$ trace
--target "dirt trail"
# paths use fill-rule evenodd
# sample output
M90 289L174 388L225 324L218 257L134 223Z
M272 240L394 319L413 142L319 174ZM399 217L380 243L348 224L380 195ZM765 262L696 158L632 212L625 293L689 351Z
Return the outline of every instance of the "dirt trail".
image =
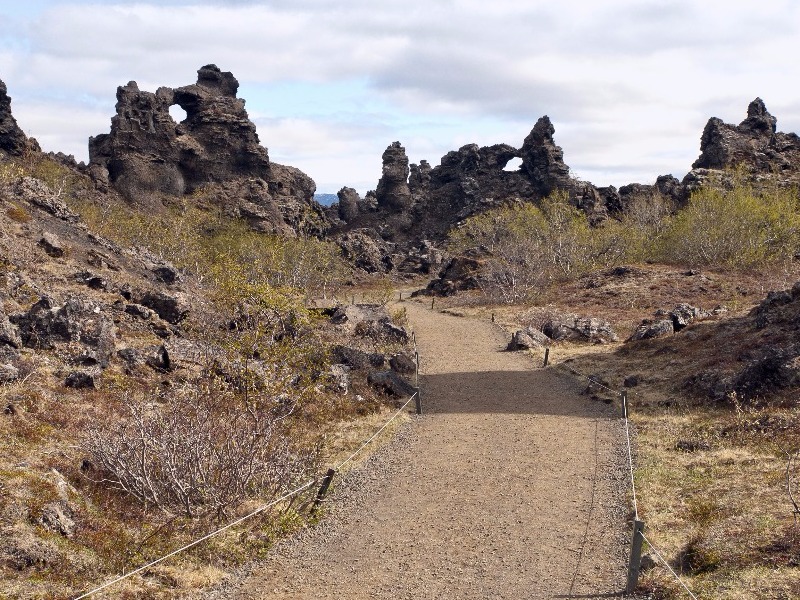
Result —
M330 598L345 599L496 598L605 598L619 596L625 574L624 505L625 472L621 463L621 430L612 408L580 394L582 384L559 370L537 368L526 354L502 352L507 337L490 323L432 312L415 303L405 303L422 356L422 388L426 415L414 422L404 436L367 469L359 490L343 499L344 509L304 536L279 546L273 556L253 569L252 575L212 597L248 599Z

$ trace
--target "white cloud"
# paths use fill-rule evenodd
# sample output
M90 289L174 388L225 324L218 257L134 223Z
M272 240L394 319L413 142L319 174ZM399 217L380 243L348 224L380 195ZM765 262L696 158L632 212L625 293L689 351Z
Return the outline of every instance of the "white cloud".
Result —
M351 0L333 5L327 0L114 2L104 3L75 0L39 0L0 9L0 76L9 87L15 116L47 148L84 156L87 137L108 131L117 86L135 79L143 89L190 84L198 67L212 62L234 73L249 93L248 108L273 159L306 169L327 192L346 184L364 190L374 186L380 173L380 154L391 141L402 140L413 162L425 158L435 165L443 154L467 142L520 144L539 116L547 113L556 124L556 138L574 172L600 185L652 180L660 173L684 174L697 156L701 129L711 115L739 123L750 100L761 95L785 131L800 129L800 99L791 83L800 79L800 64L794 59L800 38L800 8L789 0L734 1L654 0L562 0L558 3L470 0L422 1ZM307 92L303 98L270 98L270 89L295 83ZM353 92L345 93L343 82L353 82Z

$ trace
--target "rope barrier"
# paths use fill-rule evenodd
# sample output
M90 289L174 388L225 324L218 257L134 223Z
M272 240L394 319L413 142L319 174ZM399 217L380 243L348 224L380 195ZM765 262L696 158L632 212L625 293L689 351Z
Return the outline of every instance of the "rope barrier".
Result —
M650 548L656 555L669 571L687 592L692 599L698 600L697 596L690 590L679 576L671 567L658 550L647 537L644 533L641 533L642 536L647 543Z
M352 454L335 468L337 471L353 460L354 458L382 432L387 428L392 421L399 416L402 412L416 397L418 392L415 392L406 402L402 407L397 410L391 418Z
M318 482L320 478L315 478L281 497L261 506L250 513L216 530L130 572L116 578L73 599L80 600L87 598L119 582L131 577L205 541L253 517L278 504L295 496L309 488ZM389 426L416 397L419 392L415 392L392 416L389 420L368 439L352 454L336 467L337 471L349 463Z
M630 433L629 420L626 413L625 420L625 425L627 445L627 451L629 462L630 476L632 492L632 497L635 519L639 520L638 506L634 478L634 470L632 458L632 446Z
M110 586L141 572L162 562L175 555L199 544L272 507L279 503L292 497L307 489L316 483L317 479L309 481L302 486L267 504L260 507L248 514L202 537L172 552L146 564L134 570L77 597L73 600L80 600L88 597Z
M638 507L634 477L634 471L632 455L632 444L630 430L630 422L628 415L627 406L623 406L626 438L632 495L632 501L634 510L635 520L639 521ZM670 566L663 556L642 531L639 533L654 553L693 600L698 600L696 595L692 592L676 572ZM623 393L606 386L592 378L564 363L559 363L553 366L561 366L573 374L586 379L591 383L623 398L623 402L626 402Z

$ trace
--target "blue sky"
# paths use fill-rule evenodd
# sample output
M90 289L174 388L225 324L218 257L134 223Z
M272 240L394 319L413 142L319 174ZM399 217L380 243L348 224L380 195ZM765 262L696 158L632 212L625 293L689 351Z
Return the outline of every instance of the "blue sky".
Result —
M363 193L374 188L381 173L380 155L396 139L404 145L413 163L425 158L435 166L445 153L467 143L520 145L540 115L549 114L573 174L598 185L653 182L658 174L684 175L698 155L701 130L711 115L738 124L752 98L762 97L783 131L800 131L800 60L800 9L792 1L628 0L539 2L514 0L408 0L404 2L373 0L174 1L160 1L0 0L0 78L7 84L14 114L23 129L47 150L63 151L85 161L89 136L109 131L117 86L134 79L144 90L194 83L197 69L210 62L234 73L241 83L239 92L273 161L300 167L317 182L319 192L333 193L347 184Z

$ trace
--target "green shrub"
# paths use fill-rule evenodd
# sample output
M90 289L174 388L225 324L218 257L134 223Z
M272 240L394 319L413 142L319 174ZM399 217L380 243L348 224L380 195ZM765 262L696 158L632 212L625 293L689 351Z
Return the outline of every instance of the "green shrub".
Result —
M664 233L651 250L655 259L674 264L706 266L712 265L733 268L752 268L791 259L800 245L800 210L796 190L769 186L759 190L740 173L735 173L733 185L729 190L717 185L708 185L695 192L687 205L670 220Z

